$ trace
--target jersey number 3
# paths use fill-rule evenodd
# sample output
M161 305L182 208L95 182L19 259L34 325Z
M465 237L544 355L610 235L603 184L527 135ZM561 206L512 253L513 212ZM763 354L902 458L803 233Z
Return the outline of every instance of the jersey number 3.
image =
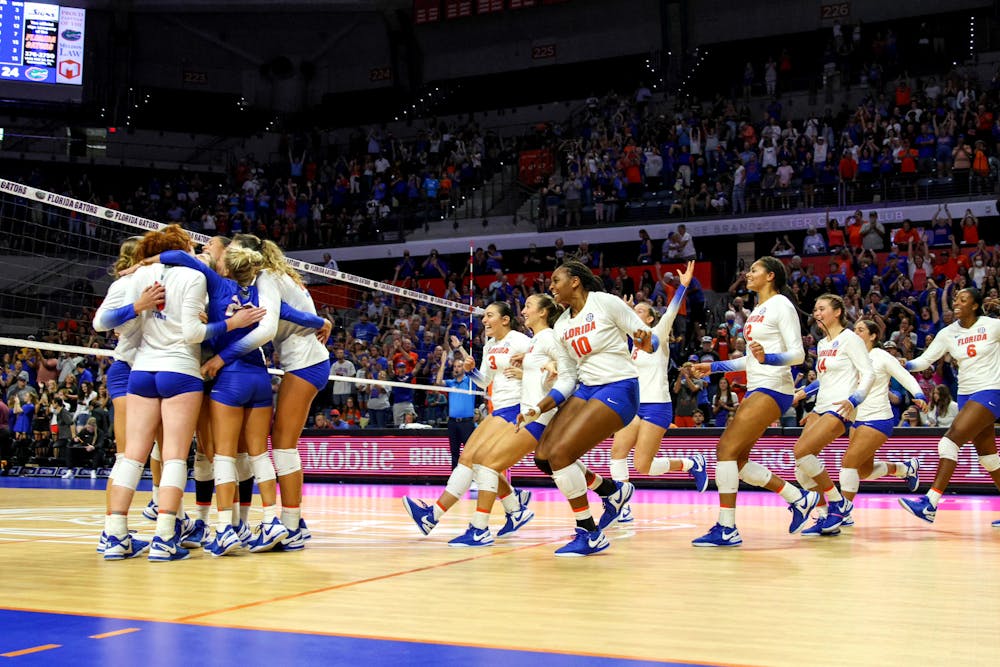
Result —
M584 356L592 351L592 347L587 337L581 337L572 340L571 344L572 348L578 357Z

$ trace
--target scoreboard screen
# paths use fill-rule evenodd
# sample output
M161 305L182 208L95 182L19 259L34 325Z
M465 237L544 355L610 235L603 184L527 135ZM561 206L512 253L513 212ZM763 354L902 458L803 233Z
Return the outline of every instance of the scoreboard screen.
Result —
M29 2L21 0L0 0L0 81L23 81L32 83L81 85L83 78L85 19L84 9L43 2Z

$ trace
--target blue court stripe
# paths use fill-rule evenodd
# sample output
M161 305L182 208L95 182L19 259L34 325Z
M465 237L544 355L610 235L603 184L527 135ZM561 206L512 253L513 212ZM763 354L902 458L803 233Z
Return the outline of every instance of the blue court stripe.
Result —
M11 658L18 665L70 665L78 667L138 664L148 667L184 664L215 665L233 662L244 666L286 664L393 666L474 667L482 665L516 665L554 667L637 667L650 665L688 667L691 663L661 662L430 643L244 629L0 609L0 625L4 630L0 639L0 654L47 644L59 644L58 648ZM90 637L128 629L139 630L100 639ZM336 619L331 619L331 631L336 631Z

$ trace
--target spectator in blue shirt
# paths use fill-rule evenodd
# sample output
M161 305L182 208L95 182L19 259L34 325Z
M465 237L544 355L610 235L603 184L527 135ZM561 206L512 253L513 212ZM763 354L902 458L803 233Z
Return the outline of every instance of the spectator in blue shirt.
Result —
M334 429L348 429L352 427L347 422L342 420L340 413L337 409L333 409L330 414L331 416L331 421L327 428Z
M352 330L352 335L355 339L370 343L380 334L378 327L373 323L369 321L368 313L363 309L360 313L360 318L359 322L355 324Z
M456 467L462 448L471 436L475 426L474 418L475 412L475 395L455 392L448 392L448 429L452 468ZM447 355L442 351L440 364L436 378L436 384L453 388L457 388L472 391L473 387L471 377L465 374L463 361L456 359L451 363L452 377L446 380L444 376L445 367L449 365ZM460 341L455 337L451 337L450 342L451 349L455 349L460 346Z

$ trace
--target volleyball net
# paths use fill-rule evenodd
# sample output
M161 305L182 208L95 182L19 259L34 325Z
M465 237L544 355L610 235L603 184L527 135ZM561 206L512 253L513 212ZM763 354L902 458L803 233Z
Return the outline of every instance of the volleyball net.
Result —
M100 334L92 329L92 318L113 279L111 270L123 240L169 224L106 206L0 178L0 352L5 354L0 373L5 388L11 385L15 363L25 350L63 357L83 357L94 361L111 356L115 333ZM352 395L362 399L372 386L406 388L425 394L444 392L482 393L434 385L441 349L448 350L448 336L482 310L471 305L288 257L288 263L302 274L315 277L308 285L319 314L335 323L329 344L331 355L340 347L356 370L349 376L343 365L330 379L353 385ZM191 225L182 223L197 244L207 243L212 236L190 230ZM395 366L402 360L407 373L397 373ZM271 373L281 375L277 362ZM167 210L168 203L160 203L159 210ZM443 377L452 377L449 368Z

